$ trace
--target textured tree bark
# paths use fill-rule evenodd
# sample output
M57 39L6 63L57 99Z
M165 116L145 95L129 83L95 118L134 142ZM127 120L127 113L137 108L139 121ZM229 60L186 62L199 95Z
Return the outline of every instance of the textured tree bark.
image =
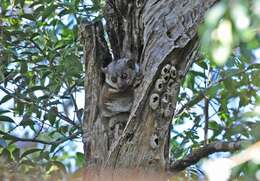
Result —
M86 72L85 79L85 116L83 126L83 137L84 151L87 162L89 166L93 166L97 167L101 166L107 156L108 151L107 144L107 136L105 133L103 124L101 122L99 114L98 105L100 92L104 81L104 77L102 77L102 72L101 70L102 66L108 64L112 59L106 42L104 37L104 33L103 26L101 22L97 22L93 23L82 24L81 27L80 38L84 47L85 71Z
M105 41L103 28L101 23L97 23L85 25L81 28L85 49L86 75L86 103L85 120L83 128L84 135L83 140L87 162L89 166L116 168L142 168L146 170L155 170L157 171L166 170L169 163L168 147L169 149L168 135L170 126L174 113L181 82L194 59L197 57L198 41L196 31L198 26L202 21L207 9L213 5L217 0L177 0L173 1L165 0L132 0L128 1L124 0L107 0L104 14L106 21L106 31L108 35L111 51L115 59L126 57L131 58L136 62L140 64L143 74L143 79L140 85L135 91L135 98L127 124L121 136L115 143L108 145L106 132L98 111L98 99L103 81L102 74L100 68L108 64L111 60L107 42Z

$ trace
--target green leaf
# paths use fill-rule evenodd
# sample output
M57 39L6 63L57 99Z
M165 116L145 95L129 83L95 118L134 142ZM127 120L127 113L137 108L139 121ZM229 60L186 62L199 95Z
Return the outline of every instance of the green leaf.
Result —
M239 99L240 97L239 106L239 107L246 106L250 103L251 99L250 101L250 97L249 97L245 94L240 94Z
M219 126L217 122L215 121L209 121L209 128L213 130L218 130L219 128Z
M15 160L18 161L20 160L20 149L16 148L14 149L16 150L12 151L12 154Z
M33 131L34 129L35 122L28 118L29 119L23 119L20 123L19 125L23 126L25 128L27 126L29 126Z
M5 116L0 116L0 121L3 122L15 123L15 121L9 117Z
M51 5L44 9L43 13L42 14L43 21L45 19L53 13L55 12L55 9L59 6L55 5L51 4L53 5Z
M85 157L83 153L79 152L77 152L76 155L76 165L79 167L83 167L85 163Z
M47 117L48 121L52 124L50 125L54 125L54 124L56 120L57 112L57 108L56 107L52 107L48 113L47 112Z
M205 70L209 69L208 68L208 64L204 61L201 61L196 64L198 65L204 69Z
M23 115L24 111L24 103L21 102L17 102L17 108L16 106L17 111L20 116Z
M207 95L211 98L215 97L217 93L221 88L221 84L219 84L214 86L213 86L208 89L207 88L206 95Z
M36 16L35 18L32 14L23 14L22 17L29 20L34 21L35 21Z
M252 76L252 82L255 86L260 87L260 70L257 70L256 72L255 70Z
M21 74L23 74L27 72L28 71L28 67L26 62L22 61L21 64L21 71L20 69Z
M13 98L13 96L8 94L9 95L6 95L1 99L0 104L2 104L6 102L12 98Z
M1 110L0 108L0 115L3 114L11 112L8 110Z
M23 158L33 153L37 152L42 151L42 149L36 148L32 149L30 149L24 152L23 153L21 156L21 158Z
M74 54L69 54L71 55L66 56L62 63L65 67L66 71L71 75L76 76L80 73L78 72L82 72L82 64L79 59L79 57Z
M237 86L236 82L231 79L227 79L223 81L223 83L225 87L226 90L229 90L225 93L227 93L227 95L229 95L233 97L235 97L237 93Z

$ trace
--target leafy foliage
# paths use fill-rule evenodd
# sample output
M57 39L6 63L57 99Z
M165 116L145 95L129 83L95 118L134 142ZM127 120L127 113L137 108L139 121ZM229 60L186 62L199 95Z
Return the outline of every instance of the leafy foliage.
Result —
M222 1L212 8L209 12L203 25L200 30L201 34L202 54L202 58L195 63L186 77L179 98L179 109L177 110L173 136L171 141L173 158L181 158L202 145L219 141L231 141L248 140L252 142L258 141L260 138L258 133L260 121L259 113L260 73L260 57L255 55L258 54L260 45L259 33L260 23L259 25L260 13L255 9L259 8L259 1L241 1ZM248 171L249 167L245 166L236 173L238 176L241 172L255 174L255 171Z
M0 153L4 158L6 154L12 163L14 161L23 169L22 159L26 158L25 163L34 164L40 163L44 165L58 163L61 161L66 164L67 170L74 169L83 165L84 161L82 154L73 152L76 155L72 155L70 150L76 149L75 141L81 137L82 132L81 128L83 113L82 104L79 108L79 96L82 96L84 72L82 58L83 52L78 40L78 27L81 21L89 21L99 18L100 12L99 11L103 5L103 1L95 0L87 2L79 0L60 0L56 1L52 0L16 0L12 1L6 0L2 0L0 8L0 102ZM10 147L21 153L20 157L11 150L7 149ZM65 161L69 159L76 159L76 165L71 165L71 161ZM49 166L43 168L52 168Z

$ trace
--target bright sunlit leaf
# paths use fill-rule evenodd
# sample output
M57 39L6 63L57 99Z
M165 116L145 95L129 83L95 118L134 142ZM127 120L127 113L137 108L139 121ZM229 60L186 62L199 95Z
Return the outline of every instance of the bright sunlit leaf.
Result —
M250 23L250 19L247 13L247 11L246 7L241 4L237 3L234 3L236 4L232 7L231 12L232 18L235 23L236 28L239 30L244 30L249 27Z

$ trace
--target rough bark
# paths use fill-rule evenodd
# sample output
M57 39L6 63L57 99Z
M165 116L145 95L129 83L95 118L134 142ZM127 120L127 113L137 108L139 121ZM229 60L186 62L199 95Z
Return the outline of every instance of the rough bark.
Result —
M140 85L135 92L135 98L127 124L120 138L114 143L112 147L107 147L107 137L101 121L98 110L98 99L102 85L103 80L100 68L105 64L110 61L110 56L101 24L94 24L88 25L83 28L85 43L86 79L86 113L84 127L84 135L83 139L87 162L99 167L122 168L141 168L149 170L166 170L168 163L168 157L167 153L168 145L168 136L170 124L174 113L181 82L184 76L197 54L198 44L198 39L196 33L197 27L202 21L207 9L214 4L216 0L199 1L187 0L178 0L174 1L164 0L133 0L129 1L115 0L107 0L105 11L106 24L111 50L115 59L126 57L131 58L135 61L140 64L143 74L143 79ZM167 67L172 67L174 73L161 72Z
M88 165L99 166L107 156L108 150L106 146L107 142L106 134L104 132L104 127L101 122L99 114L98 105L100 92L103 84L104 78L102 75L101 67L108 64L112 59L106 42L104 37L104 33L103 26L101 22L92 23L84 24L81 27L80 38L84 46L85 72L86 72L85 81L85 116L83 126L83 137L84 151L85 155Z

